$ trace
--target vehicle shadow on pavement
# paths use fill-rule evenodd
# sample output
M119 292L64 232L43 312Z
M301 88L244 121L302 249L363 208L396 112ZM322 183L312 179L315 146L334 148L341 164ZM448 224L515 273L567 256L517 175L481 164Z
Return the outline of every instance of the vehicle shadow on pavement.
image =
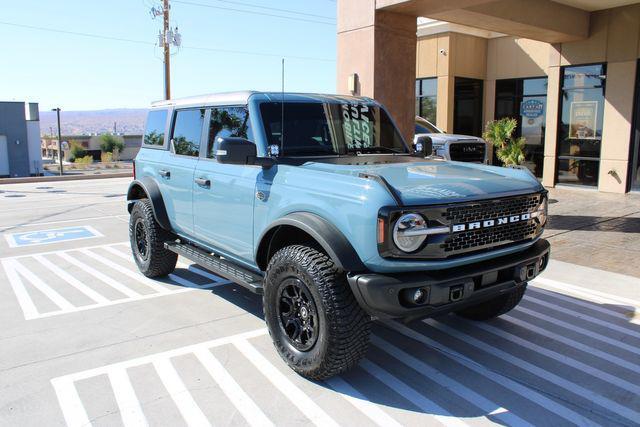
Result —
M446 424L466 424L456 419L480 419L506 425L579 424L629 425L640 419L640 321L637 317L637 305L610 303L594 295L586 299L531 285L519 307L499 318L486 322L474 322L452 315L405 324L396 321L378 320L373 323L371 345L365 360L344 375L313 384L336 392L376 423L390 425L396 422L404 425L425 420L424 415ZM215 287L211 292L262 319L262 298L237 285ZM295 376L282 362L277 366L285 373ZM274 349L272 359L279 360Z
M626 233L640 233L640 217L623 216L619 217L606 217L582 215L550 215L548 224L546 227L547 234L555 235L557 231L570 231L574 230L597 231L612 231ZM640 211L630 215L639 215Z

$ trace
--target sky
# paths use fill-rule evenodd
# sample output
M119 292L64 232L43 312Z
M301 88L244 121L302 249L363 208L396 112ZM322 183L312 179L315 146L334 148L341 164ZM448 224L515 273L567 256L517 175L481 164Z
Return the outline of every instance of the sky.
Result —
M163 67L160 48L155 46L162 19L152 19L149 12L152 6L162 4L156 0L56 0L0 0L0 101L20 101L39 102L41 111L57 107L67 111L115 108L147 108L152 101L164 98ZM182 46L172 58L172 98L210 93L239 90L281 90L281 59L285 58L285 88L289 91L334 93L336 86L336 0L172 0L171 5L171 24L178 27L182 37ZM126 41L83 36L63 32L76 33L130 40ZM44 28L61 32L47 31L33 27Z

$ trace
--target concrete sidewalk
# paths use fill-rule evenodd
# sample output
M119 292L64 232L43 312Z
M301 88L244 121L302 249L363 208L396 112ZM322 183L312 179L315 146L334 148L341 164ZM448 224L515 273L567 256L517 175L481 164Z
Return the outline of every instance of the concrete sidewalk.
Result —
M640 194L611 194L585 190L561 188L551 188L549 192L550 200L549 211L550 215L549 222L544 235L552 245L552 259L632 276L640 277Z

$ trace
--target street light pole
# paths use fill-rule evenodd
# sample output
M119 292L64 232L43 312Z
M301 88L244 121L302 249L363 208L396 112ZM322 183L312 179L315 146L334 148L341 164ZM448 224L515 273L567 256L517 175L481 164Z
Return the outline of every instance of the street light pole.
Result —
M57 115L58 135L58 148L59 168L59 175L62 176L63 174L63 170L62 149L61 128L60 123L60 113L61 109L59 107L57 108L52 109L52 111L56 111Z

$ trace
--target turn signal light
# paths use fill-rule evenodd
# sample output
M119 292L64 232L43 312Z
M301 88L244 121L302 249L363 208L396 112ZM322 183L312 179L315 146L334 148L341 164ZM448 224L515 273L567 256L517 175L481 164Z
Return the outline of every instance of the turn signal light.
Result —
M380 218L378 218L377 227L377 243L382 245L385 241L385 227L384 220Z

